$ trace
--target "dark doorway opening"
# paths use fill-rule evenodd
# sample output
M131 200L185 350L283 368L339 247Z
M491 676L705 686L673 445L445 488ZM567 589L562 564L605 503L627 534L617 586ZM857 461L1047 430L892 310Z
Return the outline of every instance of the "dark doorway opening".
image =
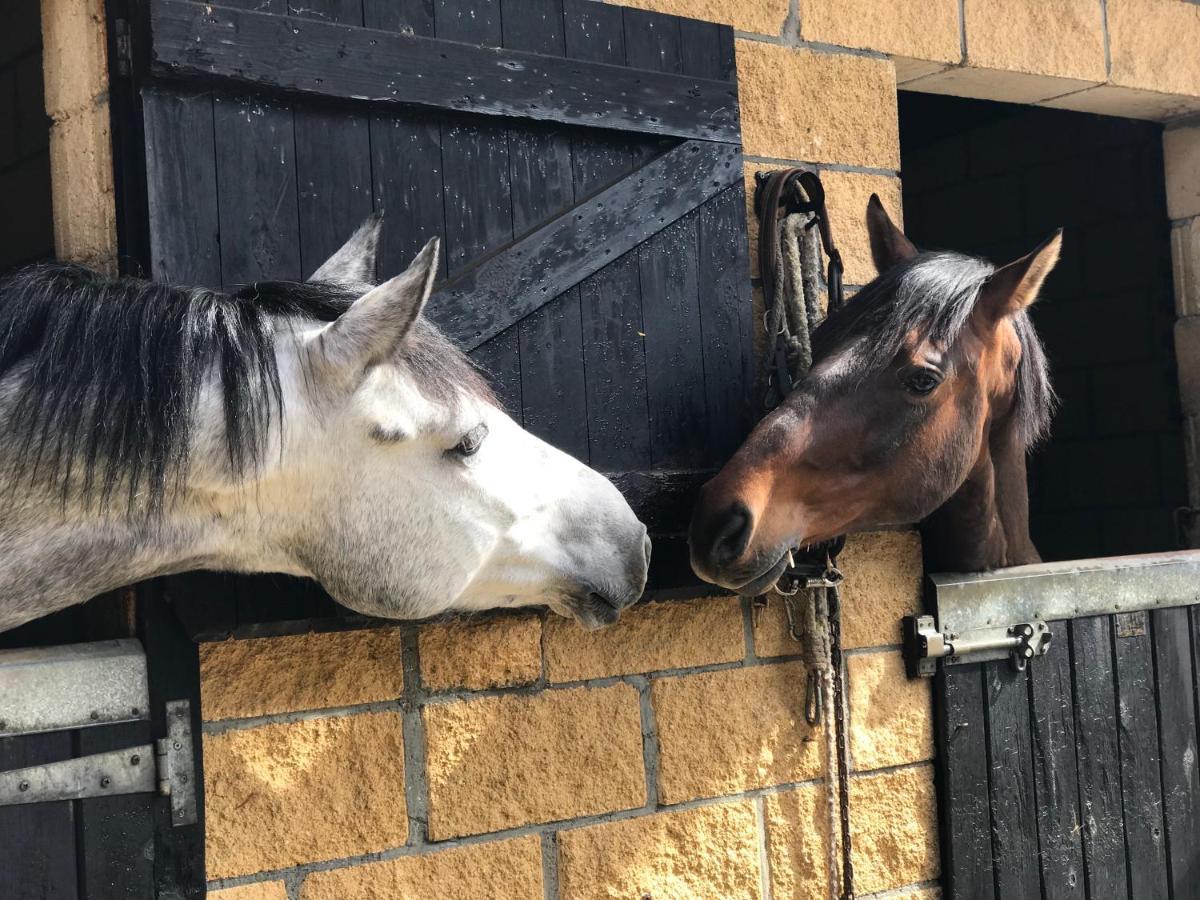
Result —
M5 4L4 25L0 32L0 211L0 272L18 265L52 256L54 248L52 227L49 140L49 123L44 106L40 5L38 0L9 0Z
M905 230L919 247L962 250L1003 264L1029 251L1060 226L1065 227L1063 256L1031 314L1050 356L1061 403L1049 440L1034 452L1029 469L1032 537L1046 560L1070 559L1174 549L1179 546L1175 510L1187 503L1182 428L1172 331L1175 316L1162 156L1162 126L1154 123L902 91L899 104Z

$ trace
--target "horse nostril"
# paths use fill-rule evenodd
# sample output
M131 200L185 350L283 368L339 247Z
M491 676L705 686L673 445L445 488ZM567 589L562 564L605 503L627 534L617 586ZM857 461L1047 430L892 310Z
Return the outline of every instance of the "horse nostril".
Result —
M712 554L714 561L719 565L727 564L739 558L745 552L751 533L752 517L748 509L742 503L735 503L728 511L714 538Z

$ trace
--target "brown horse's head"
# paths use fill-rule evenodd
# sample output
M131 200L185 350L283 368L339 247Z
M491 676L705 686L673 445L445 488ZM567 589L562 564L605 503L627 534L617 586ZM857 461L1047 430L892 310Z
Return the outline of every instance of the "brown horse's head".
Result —
M922 520L943 505L988 458L999 431L1009 435L1021 452L1046 429L1053 400L1044 353L1025 311L1059 256L1061 231L1029 255L998 269L980 259L950 252L919 252L894 225L875 196L866 211L873 256L880 275L815 331L813 369L780 406L763 419L724 468L703 489L690 526L691 566L704 579L750 595L769 589L784 570L790 550L852 532Z

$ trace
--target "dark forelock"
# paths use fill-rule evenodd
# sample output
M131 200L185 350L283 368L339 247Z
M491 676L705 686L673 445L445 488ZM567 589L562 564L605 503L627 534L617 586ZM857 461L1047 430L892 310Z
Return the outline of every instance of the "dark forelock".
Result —
M814 333L813 346L814 362L855 341L861 341L863 349L856 356L865 375L891 364L913 334L947 346L954 344L969 318L984 285L995 269L983 259L946 251L924 252L894 266L859 291L842 309L833 313ZM1055 406L1055 395L1050 382L1048 361L1042 344L1026 312L1014 314L1013 323L1023 349L1016 376L1016 412L1020 437L1027 448L1046 435Z

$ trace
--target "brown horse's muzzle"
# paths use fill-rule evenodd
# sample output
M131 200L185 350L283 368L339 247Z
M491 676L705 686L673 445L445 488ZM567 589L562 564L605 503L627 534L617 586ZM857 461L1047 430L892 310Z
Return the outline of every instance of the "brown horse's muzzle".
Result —
M763 534L759 515L770 489L752 476L748 478L737 472L737 466L728 466L703 488L689 527L690 560L693 570L706 581L746 593L754 593L769 587L783 570L790 547L786 541Z

